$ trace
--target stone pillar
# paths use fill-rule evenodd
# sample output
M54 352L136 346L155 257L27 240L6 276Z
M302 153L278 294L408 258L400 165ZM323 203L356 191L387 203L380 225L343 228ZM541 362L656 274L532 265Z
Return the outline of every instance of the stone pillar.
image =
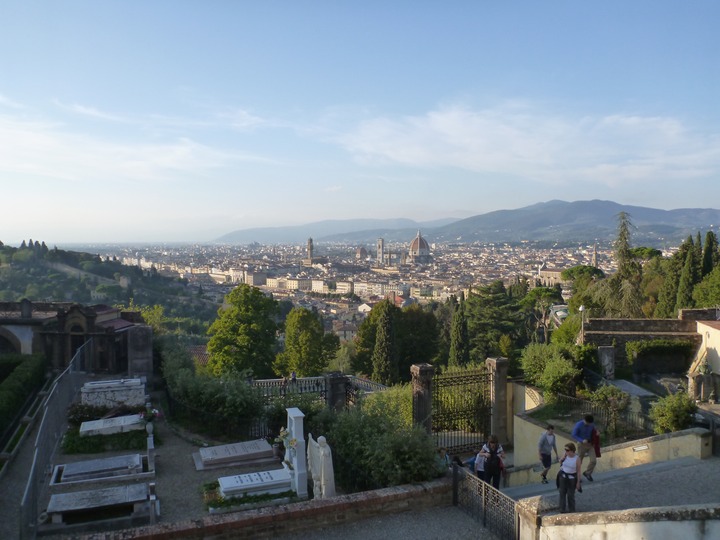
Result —
M327 394L326 399L327 406L332 410L339 412L344 411L346 404L346 385L349 381L348 377L340 372L333 372L325 375L326 387Z
M432 381L434 374L434 367L429 363L411 365L413 401L413 420L414 424L422 425L429 435L432 431Z
M611 346L598 346L598 356L602 374L606 378L610 380L614 380L615 362L615 347Z
M507 409L507 384L508 362L506 358L486 358L486 366L492 375L490 394L490 399L492 408L491 419L491 433L497 435L501 444L509 442L508 434Z

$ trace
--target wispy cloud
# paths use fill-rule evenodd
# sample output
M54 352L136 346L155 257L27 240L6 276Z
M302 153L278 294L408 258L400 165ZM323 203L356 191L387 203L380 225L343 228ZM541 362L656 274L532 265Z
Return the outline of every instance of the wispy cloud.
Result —
M79 115L102 120L114 122L128 123L130 120L117 115L105 112L93 107L77 104L65 104L57 100L53 100L54 104L64 110Z
M22 105L1 94L0 95L0 107L4 107L12 109L22 109L23 107Z
M190 136L167 138L161 141L146 141L137 133L137 140L118 141L110 138L78 132L59 122L8 115L0 115L0 176L11 175L15 178L21 175L47 181L58 180L77 182L93 182L114 180L167 182L182 177L203 176L209 170L236 165L241 162L268 162L267 158L237 151L229 151L204 144Z
M695 178L720 172L720 133L704 134L695 132L675 118L616 114L596 117L574 117L544 112L522 103L511 103L478 111L461 105L439 108L423 115L398 118L376 118L363 121L352 131L339 138L340 143L360 161L368 163L397 163L413 167L453 167L480 173L513 175L557 185L579 182L613 185L625 182L647 182L665 179Z

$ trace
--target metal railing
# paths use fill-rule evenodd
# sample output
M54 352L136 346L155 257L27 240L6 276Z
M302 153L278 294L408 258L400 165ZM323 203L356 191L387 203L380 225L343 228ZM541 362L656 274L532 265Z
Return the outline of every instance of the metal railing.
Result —
M326 381L325 377L303 377L305 378L290 379L286 378L282 379L270 379L256 380L252 381L252 386L259 389L267 400L276 397L291 394L295 394L314 393L319 394L324 398L326 397Z
M20 508L20 540L30 540L36 538L39 515L39 501L44 498L49 490L49 482L53 457L67 424L67 409L77 395L86 379L83 369L87 365L86 356L92 353L92 340L89 340L78 349L69 365L55 380L48 394L42 409L42 418L33 448L33 460Z
M519 520L516 508L516 501L501 492L490 484L480 479L469 470L453 463L453 504L469 515L503 540L517 540L519 536Z
M613 420L608 410L589 401L559 394L556 399L555 406L569 414L579 418L586 414L592 414L596 422L606 433L610 433L614 436L639 437L647 436L653 433L653 420L645 414L626 411L619 411L615 420L617 425L611 426Z

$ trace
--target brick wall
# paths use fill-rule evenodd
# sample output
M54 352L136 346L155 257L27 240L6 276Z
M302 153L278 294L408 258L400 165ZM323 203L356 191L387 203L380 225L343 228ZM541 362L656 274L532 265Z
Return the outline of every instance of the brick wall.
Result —
M331 525L347 523L379 515L452 505L452 480L448 477L430 482L400 486L342 496L326 500L310 500L286 505L222 514L209 515L199 520L171 523L163 523L103 533L102 538L106 540L127 538L161 540L187 539L196 540L210 538L214 540L251 538L256 539L272 538L278 534L295 533ZM77 540L97 540L97 535L76 535Z

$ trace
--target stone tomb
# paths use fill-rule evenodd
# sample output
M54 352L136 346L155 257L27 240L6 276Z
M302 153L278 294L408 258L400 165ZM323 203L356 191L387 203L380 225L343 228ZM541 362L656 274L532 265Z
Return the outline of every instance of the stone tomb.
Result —
M79 436L103 435L107 435L111 434L145 429L145 423L141 415L137 414L129 415L84 422L80 425Z
M106 406L112 408L123 404L129 406L141 406L145 404L147 400L145 389L145 384L142 379L137 378L133 379L125 379L101 381L93 381L85 383L81 389L81 403L96 406Z
M143 472L143 460L141 454L132 454L128 455L118 456L82 461L56 466L53 476L53 483L68 483L125 476L137 475Z
M249 465L260 465L277 463L278 459L274 455L271 445L264 439L256 440L202 448L198 452L193 454L193 459L197 470L203 470L223 467Z
M258 472L219 478L219 492L224 498L237 497L242 497L246 495L252 495L281 493L292 489L290 472L286 467L282 469Z
M154 522L155 518L159 513L159 504L154 493L154 484L131 484L100 489L51 495L47 510L47 514L50 520L50 524L43 527L46 532L64 529L70 526L80 526L99 521L113 520L119 524L146 522Z

